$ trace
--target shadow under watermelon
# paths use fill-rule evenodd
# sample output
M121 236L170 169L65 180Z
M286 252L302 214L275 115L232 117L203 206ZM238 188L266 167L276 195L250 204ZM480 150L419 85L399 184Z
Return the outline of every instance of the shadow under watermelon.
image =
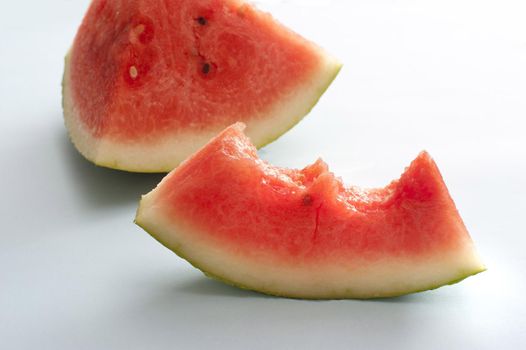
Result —
M241 289L204 276L183 281L181 281L176 288L178 293L188 294L196 296L232 297L245 298L273 298L267 295L248 290Z
M105 168L94 165L85 159L75 148L69 139L65 131L63 131L60 136L62 145L63 157L74 183L85 203L94 209L129 204L137 205L141 195L148 193L158 184L165 174L153 174L133 173Z

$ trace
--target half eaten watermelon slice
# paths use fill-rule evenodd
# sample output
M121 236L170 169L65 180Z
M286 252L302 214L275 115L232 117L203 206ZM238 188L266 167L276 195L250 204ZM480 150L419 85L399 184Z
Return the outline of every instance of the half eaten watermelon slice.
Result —
M301 170L278 168L259 159L255 148L243 133L243 124L231 126L164 178L157 188L142 198L135 222L167 247L210 276L240 287L275 295L302 298L369 298L394 296L431 289L454 283L484 270L468 233L449 194L437 167L429 155L423 151L398 179L382 189L365 189L344 186L328 169L321 159Z
M123 170L145 172L163 172L171 170L227 126L238 121L246 122L247 133L257 147L264 146L288 130L310 111L338 73L341 64L320 48L281 25L270 16L239 0L93 0L66 59L63 87L63 103L66 126L77 149L89 160L99 165Z

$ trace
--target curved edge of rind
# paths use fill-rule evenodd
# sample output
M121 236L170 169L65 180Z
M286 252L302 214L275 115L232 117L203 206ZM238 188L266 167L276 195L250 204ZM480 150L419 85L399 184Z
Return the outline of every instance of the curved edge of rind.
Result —
M401 292L370 295L354 294L351 292L345 295L333 295L329 294L316 296L287 294L279 291L254 288L244 284L230 280L228 278L212 273L195 261L189 258L181 249L177 249L167 244L150 229L147 224L136 218L133 222L140 227L157 241L179 257L187 261L190 265L199 270L207 277L228 285L245 290L263 294L270 296L287 298L291 299L312 300L333 300L356 299L366 300L371 299L394 298L410 294L420 293L437 289L446 286L450 286L458 283L470 277L474 276L487 270L485 266L482 265L478 268L461 274L457 277L443 283L430 285L426 287L415 289L411 289Z
M325 293L310 293L308 290L303 293L291 293L265 288L261 288L238 282L220 274L212 272L211 269L193 259L186 253L184 248L179 244L170 243L164 240L158 229L154 227L155 214L151 214L160 208L155 208L156 195L157 193L155 189L142 197L138 207L134 223L140 227L161 244L194 267L201 271L205 276L234 287L273 296L295 299L322 300L355 299L376 299L400 297L400 296L432 290L442 287L455 284L467 278L479 274L487 269L480 261L474 247L472 253L476 262L469 267L464 268L451 278L439 283L427 285L423 287L413 288L393 292L373 293L369 294L365 293L357 293L350 289L343 292L332 293L329 291ZM180 235L191 237L193 232L183 232L179 230ZM163 183L161 182L157 187Z
M306 117L314 108L318 103L340 72L343 66L341 62L335 58L329 55L324 53L327 70L327 72L324 83L320 85L319 89L317 91L317 95L307 107L305 111L290 119L293 121L281 131L275 135L254 143L255 147L259 149L275 141L289 131Z

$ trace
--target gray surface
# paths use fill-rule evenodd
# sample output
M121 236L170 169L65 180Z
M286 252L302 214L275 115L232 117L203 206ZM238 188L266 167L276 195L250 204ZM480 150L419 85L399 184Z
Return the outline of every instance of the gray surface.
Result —
M321 156L349 183L370 186L383 185L396 176L422 148L434 155L489 270L456 286L391 300L314 302L272 298L231 288L207 279L153 240L132 223L139 195L151 189L161 176L123 173L94 167L83 160L72 148L63 129L60 101L61 62L89 1L35 1L5 3L0 14L0 122L2 133L0 152L2 194L0 244L0 348L5 349L143 349L169 348L290 349L296 348L373 349L519 349L526 341L526 268L524 227L526 162L525 122L526 112L526 9L523 1L258 1L297 31L321 43L346 63L339 78L308 118L284 137L261 151L261 156L281 166L300 167Z

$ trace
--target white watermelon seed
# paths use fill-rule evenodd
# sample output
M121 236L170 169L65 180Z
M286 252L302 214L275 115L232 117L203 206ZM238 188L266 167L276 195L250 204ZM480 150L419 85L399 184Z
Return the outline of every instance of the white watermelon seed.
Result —
M131 66L129 69L129 74L132 79L136 79L138 75L138 71L136 67L135 66Z
M145 29L145 25L143 24L139 24L141 25L136 26L134 31L135 31L136 34L139 35L143 33Z

